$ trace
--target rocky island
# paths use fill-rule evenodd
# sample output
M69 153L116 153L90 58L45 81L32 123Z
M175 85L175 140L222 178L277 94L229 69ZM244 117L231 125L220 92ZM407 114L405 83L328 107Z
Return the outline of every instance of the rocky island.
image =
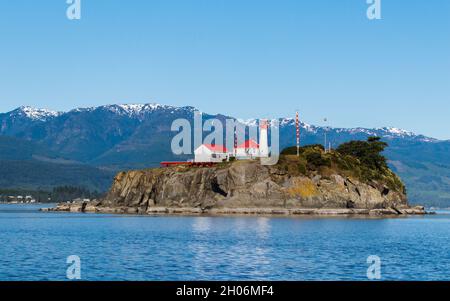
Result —
M57 207L46 210L54 211L141 214L249 214L276 215L348 215L352 214L375 215L393 215L426 214L422 206L413 207L409 206L405 187L400 178L389 169L382 153L387 144L376 138L371 138L367 141L354 141L343 144L335 150L325 151L321 145L302 146L298 157L296 147L286 149L282 152L279 162L273 166L263 166L256 160L236 160L217 164L211 167L191 166L187 165L134 171L121 172L116 176L111 189L103 199L87 202L61 203Z

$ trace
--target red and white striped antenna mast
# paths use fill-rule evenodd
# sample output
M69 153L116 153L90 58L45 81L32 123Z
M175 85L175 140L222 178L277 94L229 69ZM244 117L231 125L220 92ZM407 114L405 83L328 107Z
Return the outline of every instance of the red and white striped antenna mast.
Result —
M299 156L300 140L300 132L299 117L299 113L297 110L296 115L296 136L297 152L297 156Z
M238 143L237 138L237 128L235 125L234 130L234 147L233 149L234 157L238 156L237 155L237 147Z

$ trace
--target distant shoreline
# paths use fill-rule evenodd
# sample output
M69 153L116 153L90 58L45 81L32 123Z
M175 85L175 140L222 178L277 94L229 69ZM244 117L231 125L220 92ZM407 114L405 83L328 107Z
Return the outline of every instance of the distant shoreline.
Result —
M1 205L30 205L48 204L53 204L51 203L47 203L35 202L31 203L33 202L21 202L23 203L19 202L0 202Z

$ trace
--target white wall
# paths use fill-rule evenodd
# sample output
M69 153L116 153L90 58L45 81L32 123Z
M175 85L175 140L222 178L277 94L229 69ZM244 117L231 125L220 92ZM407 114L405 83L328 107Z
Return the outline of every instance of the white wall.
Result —
M194 162L221 162L228 159L228 154L224 153L215 153L208 148L203 145L202 145L194 151L195 158ZM213 155L215 155L215 158L213 158Z
M260 141L259 145L260 149L259 149L261 158L262 157L267 157L269 156L268 139L268 130L264 128L260 128Z
M242 148L238 148L236 154L237 157L256 157L254 158L259 157L259 149L252 148L246 149Z

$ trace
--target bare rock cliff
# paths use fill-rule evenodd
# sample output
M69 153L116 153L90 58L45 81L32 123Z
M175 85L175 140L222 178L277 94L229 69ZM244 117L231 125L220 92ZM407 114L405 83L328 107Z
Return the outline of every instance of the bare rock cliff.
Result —
M104 200L99 203L97 207L122 207L137 208L141 211L147 211L153 207L196 208L204 209L219 208L334 208L357 209L385 209L392 208L401 209L408 208L407 198L403 192L391 190L382 183L373 181L369 184L362 183L357 180L335 174L325 177L318 175L311 177L299 175L293 176L276 166L263 166L257 161L237 161L224 166L208 167L184 167L162 168L137 171L121 172L116 176L112 188Z

